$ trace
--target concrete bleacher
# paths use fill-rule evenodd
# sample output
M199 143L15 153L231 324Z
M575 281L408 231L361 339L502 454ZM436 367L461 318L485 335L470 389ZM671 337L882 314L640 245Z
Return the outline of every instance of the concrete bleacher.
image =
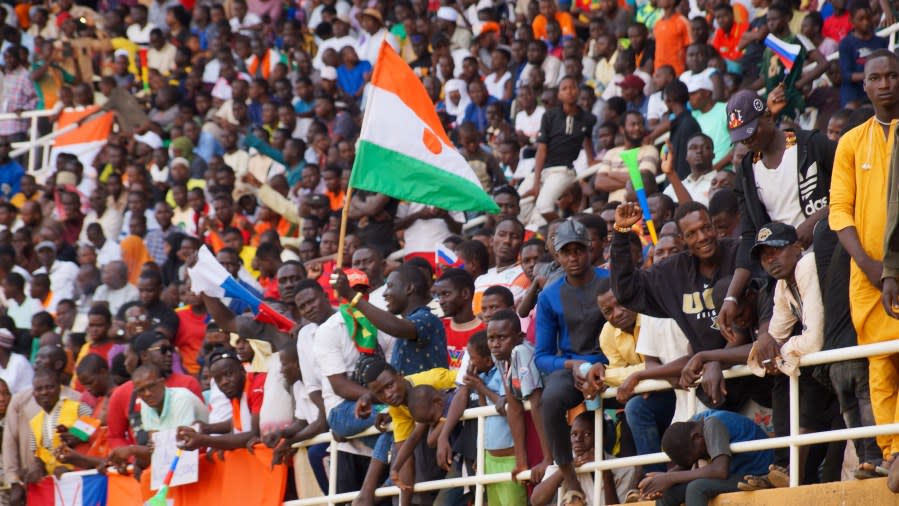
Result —
M789 505L802 506L806 505L823 506L899 506L899 494L894 494L888 490L885 478L860 481L853 480L789 488L772 489L750 492L739 492L720 495L710 502L710 506L785 506ZM654 506L655 501L633 503L641 506Z

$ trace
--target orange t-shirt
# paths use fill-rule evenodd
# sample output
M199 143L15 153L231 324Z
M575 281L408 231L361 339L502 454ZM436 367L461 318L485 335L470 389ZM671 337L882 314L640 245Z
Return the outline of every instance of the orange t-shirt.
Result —
M739 24L735 22L732 27L729 33L725 33L720 27L716 30L713 36L711 44L720 54L725 59L735 61L740 59L743 55L743 51L738 49L738 45L741 38L748 28L748 24Z
M654 68L657 69L664 65L671 65L675 70L675 76L683 73L685 69L685 61L686 47L692 42L689 30L689 22L680 14L675 12L672 16L660 18L655 25L653 31L656 42L654 62Z
M562 35L574 37L576 35L575 32L574 22L572 17L568 12L557 11L554 17L561 27ZM547 20L545 16L541 14L536 16L532 24L532 30L535 39L545 40L546 36L546 28Z

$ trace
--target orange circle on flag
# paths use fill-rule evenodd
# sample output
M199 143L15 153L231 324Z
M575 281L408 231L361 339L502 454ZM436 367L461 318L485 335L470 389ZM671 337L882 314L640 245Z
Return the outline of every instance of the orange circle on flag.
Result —
M430 129L426 127L423 131L422 138L422 142L427 149L435 155L439 155L442 151L442 143L438 137Z

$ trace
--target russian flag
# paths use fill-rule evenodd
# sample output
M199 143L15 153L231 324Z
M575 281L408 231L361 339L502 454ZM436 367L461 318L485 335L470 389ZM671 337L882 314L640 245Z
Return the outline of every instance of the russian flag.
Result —
M226 297L240 300L248 304L255 315L257 321L273 325L282 332L288 332L295 326L295 322L279 313L270 306L258 298L231 276L217 260L208 248L204 244L198 252L198 258L194 267L188 269L188 273L191 280L191 288L194 293L204 293L209 296L219 298Z
M460 261L455 253L443 244L441 243L436 246L435 253L435 264L441 271L449 268L460 268L464 267L464 263Z
M765 45L773 51L778 57L781 62L784 66L787 72L791 72L795 63L803 49L800 44L790 44L771 34L765 37Z

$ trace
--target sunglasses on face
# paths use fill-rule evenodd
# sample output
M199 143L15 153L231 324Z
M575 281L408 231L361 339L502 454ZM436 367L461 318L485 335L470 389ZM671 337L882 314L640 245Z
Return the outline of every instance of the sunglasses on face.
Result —
M158 351L162 354L170 354L174 352L174 347L171 345L160 345L162 346L157 346L148 348L147 351Z

